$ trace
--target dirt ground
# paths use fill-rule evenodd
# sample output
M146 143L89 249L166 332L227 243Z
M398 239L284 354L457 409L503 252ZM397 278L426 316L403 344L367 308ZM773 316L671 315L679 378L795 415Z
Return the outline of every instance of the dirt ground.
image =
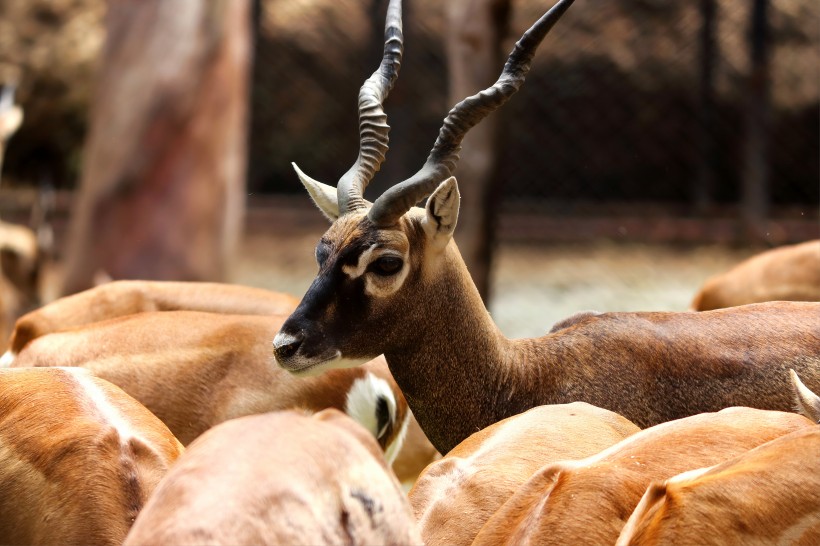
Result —
M497 250L490 310L501 330L509 337L525 337L542 335L557 321L580 310L615 311L642 310L686 310L693 296L705 279L728 268L757 251L713 245L679 247L666 245L624 244L602 241L582 244L541 245L501 243ZM289 292L301 297L317 272L312 251L323 231L312 227L285 234L276 235L255 229L245 236L233 279L238 283Z

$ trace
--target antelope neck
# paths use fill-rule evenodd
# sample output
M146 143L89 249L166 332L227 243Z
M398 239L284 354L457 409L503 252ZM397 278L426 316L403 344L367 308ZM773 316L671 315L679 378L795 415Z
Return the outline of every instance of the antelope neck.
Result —
M406 340L402 347L385 353L390 370L404 394L415 416L430 440L441 453L446 453L469 435L507 416L516 414L531 407L548 368L534 364L538 359L529 358L533 340L509 340L502 334L489 315L462 261L458 259L453 261L458 267L449 267L433 283L410 323Z

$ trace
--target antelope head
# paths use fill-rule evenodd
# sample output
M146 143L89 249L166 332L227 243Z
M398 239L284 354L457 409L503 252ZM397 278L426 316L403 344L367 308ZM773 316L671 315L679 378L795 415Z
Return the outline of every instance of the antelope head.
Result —
M371 203L363 198L364 190L379 168L388 148L388 130L383 103L398 74L402 51L401 0L391 0L387 12L384 55L378 70L362 85L358 98L360 147L356 162L334 187L310 178L294 165L297 173L316 205L333 224L317 244L315 255L320 270L299 305L274 338L274 355L281 366L294 373L317 373L326 369L359 365L379 355L399 352L419 341L419 334L432 328L455 300L465 299L484 309L452 238L457 221L460 198L456 180L452 176L465 133L506 101L524 82L537 46L574 0L561 0L531 27L516 44L496 84L460 102L447 115L434 146L422 168L410 178L395 185ZM427 197L425 208L414 206Z

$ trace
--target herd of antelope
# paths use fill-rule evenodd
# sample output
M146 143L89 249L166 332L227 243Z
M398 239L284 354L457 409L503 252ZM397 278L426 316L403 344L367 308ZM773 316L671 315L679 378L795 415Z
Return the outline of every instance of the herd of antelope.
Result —
M389 1L383 61L359 92L360 156L334 188L295 170L315 203L332 224L315 248L318 274L302 299L260 289L216 283L113 281L24 313L11 328L0 369L0 544L337 544L341 545L656 544L820 544L820 372L820 240L763 253L706 283L687 312L579 313L557 323L543 338L511 340L499 331L482 302L453 239L461 199L453 173L464 134L519 89L540 42L573 1L560 0L516 44L496 84L453 107L423 168L370 203L362 195L386 155L388 126L382 105L397 77L403 48L400 0ZM11 308L0 295L0 311Z

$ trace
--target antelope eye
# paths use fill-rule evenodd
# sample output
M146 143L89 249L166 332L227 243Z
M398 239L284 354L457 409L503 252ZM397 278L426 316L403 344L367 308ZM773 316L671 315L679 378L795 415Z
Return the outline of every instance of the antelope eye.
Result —
M403 265L403 261L401 258L394 256L383 256L371 262L367 270L381 276L388 276L393 275L399 272Z

